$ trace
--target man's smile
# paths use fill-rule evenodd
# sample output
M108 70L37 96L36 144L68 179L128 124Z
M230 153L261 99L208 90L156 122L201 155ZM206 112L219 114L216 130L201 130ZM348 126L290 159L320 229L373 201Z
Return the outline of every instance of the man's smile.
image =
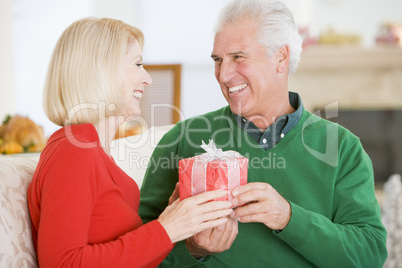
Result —
M229 92L232 93L237 93L241 91L249 85L247 84L241 84L233 87L229 87Z

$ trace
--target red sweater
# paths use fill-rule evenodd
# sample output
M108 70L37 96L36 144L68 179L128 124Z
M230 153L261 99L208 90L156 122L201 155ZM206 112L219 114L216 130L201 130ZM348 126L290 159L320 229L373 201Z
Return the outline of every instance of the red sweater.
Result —
M139 189L135 182L125 173L116 164L103 150L100 146L99 138L93 125L89 124L71 126L60 129L51 136L46 147L42 153L31 184L28 190L28 203L32 224L32 235L40 267L156 267L174 247L165 230L157 220L144 225L138 214L139 200Z

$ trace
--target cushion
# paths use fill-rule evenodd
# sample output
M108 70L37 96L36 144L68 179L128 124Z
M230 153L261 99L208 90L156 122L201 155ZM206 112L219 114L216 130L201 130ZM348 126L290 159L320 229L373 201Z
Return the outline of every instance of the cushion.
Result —
M113 141L111 148L111 153L114 160L130 177L134 179L139 187L141 187L144 176L153 151L160 140L167 131L171 129L174 125L168 125L153 127L141 134L127 137Z
M386 241L388 253L388 257L385 263L384 267L401 267L402 263L402 215L402 180L400 174L392 174L389 178L385 184L384 182L384 199L382 205L382 220L384 225L387 230L387 241Z
M39 157L31 158L21 158L6 156L0 156L0 248L0 267L37 267L37 262L32 240L30 219L27 204L27 189L30 183L38 161Z

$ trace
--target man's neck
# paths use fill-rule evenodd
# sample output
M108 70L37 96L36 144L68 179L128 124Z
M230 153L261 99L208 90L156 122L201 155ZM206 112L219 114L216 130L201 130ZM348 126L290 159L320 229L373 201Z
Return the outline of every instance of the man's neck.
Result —
M295 112L295 108L293 108L289 101L289 97L287 97L286 101L285 101L280 105L276 105L275 107L271 106L271 109L270 109L264 113L249 116L245 115L244 116L247 120L252 121L260 130L264 132L268 127L277 121L280 116L288 114Z

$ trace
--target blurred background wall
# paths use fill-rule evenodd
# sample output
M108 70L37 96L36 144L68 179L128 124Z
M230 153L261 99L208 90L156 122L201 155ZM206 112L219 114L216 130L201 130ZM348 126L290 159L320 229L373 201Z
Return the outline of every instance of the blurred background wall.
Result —
M97 0L71 0L67 1L55 0L0 0L0 56L0 119L9 114L17 114L28 116L36 122L44 127L47 135L51 134L57 127L50 123L42 111L41 94L48 62L57 39L65 28L75 20L88 16L104 16L117 18L140 27L144 32L146 39L144 54L144 63L149 64L177 63L182 64L182 83L181 106L183 114L186 118L219 108L226 104L214 77L213 63L210 59L213 39L212 33L214 22L220 9L229 0L207 0L199 1L173 0L169 1L157 0L119 0L115 1ZM339 33L360 36L359 46L363 48L375 47L375 37L380 25L386 22L402 22L402 1L396 0L289 0L284 2L292 9L298 27L307 28L311 37L316 38L322 33L333 30Z
M14 31L13 2L10 0L5 0L0 2L0 34L1 38L0 47L0 120L8 113L13 113L16 111L15 106L15 97L14 74L14 53L13 55L14 47Z
M402 133L402 25L402 0L284 0L294 14L295 20L305 41L299 68L290 79L290 90L300 93L306 109L347 127L360 137L374 164L376 178L383 182L391 173L402 173L402 142L399 137ZM49 59L55 44L64 29L74 21L86 16L110 17L122 20L143 30L145 37L144 64L181 64L181 119L186 119L227 105L214 76L214 64L210 58L213 42L213 27L219 11L229 0L207 0L199 1L177 0L68 0L0 0L0 121L6 116L18 114L27 117L44 127L46 137L59 128L46 118L42 109L42 89ZM400 40L392 40L396 35Z

